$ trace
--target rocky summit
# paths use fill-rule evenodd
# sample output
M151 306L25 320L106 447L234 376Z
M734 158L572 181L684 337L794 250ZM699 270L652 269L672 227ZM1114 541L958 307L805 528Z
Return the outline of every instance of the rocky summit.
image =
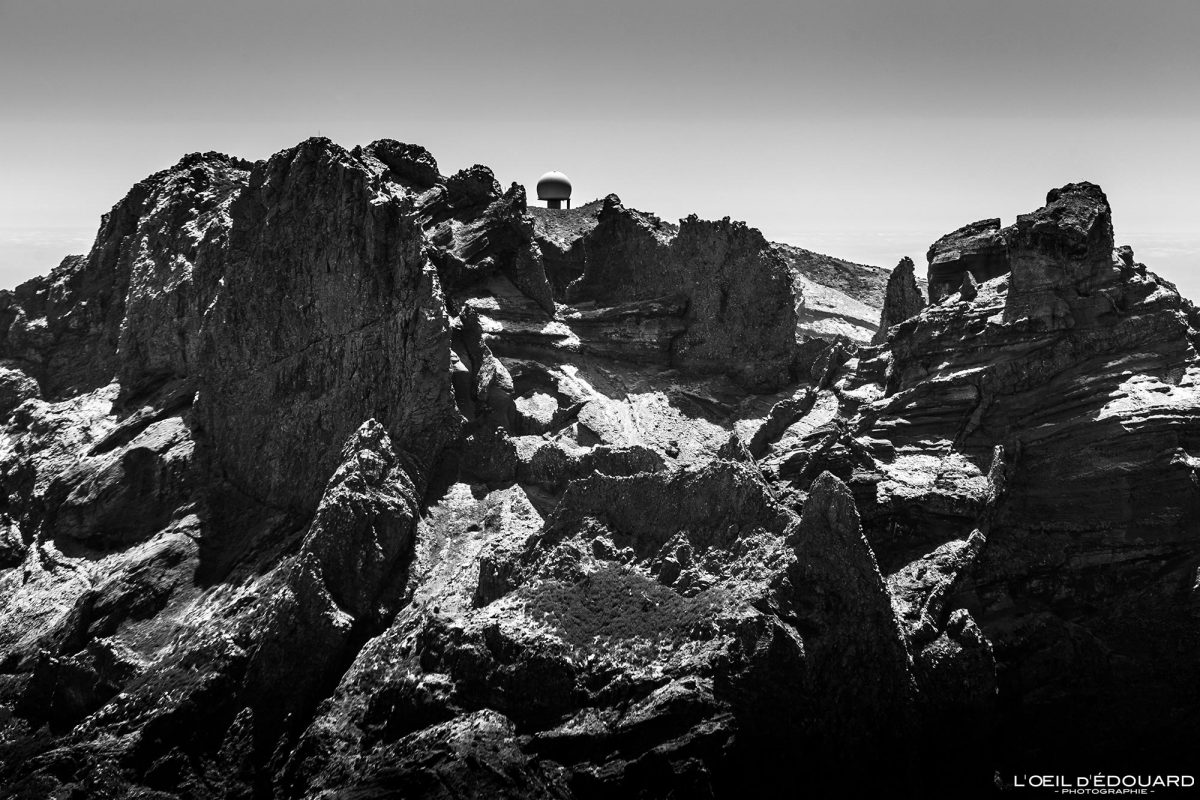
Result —
M708 798L982 793L1019 775L1181 770L1200 733L1200 314L1114 240L1112 210L1099 186L1071 183L1008 228L988 219L945 236L930 248L925 281L908 258L892 273L769 241L756 229L730 219L666 222L610 196L567 211L538 209L479 164L447 177L424 148L387 140L351 150L314 138L257 163L197 153L139 183L104 217L92 249L0 297L0 796L19 798Z

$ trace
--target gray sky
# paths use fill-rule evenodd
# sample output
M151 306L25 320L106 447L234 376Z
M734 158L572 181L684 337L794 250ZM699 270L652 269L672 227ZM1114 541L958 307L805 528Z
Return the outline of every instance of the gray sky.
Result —
M349 147L384 136L428 146L445 174L477 162L492 166L501 182L532 185L544 170L559 169L573 178L576 203L615 191L629 204L674 220L689 213L746 220L774 239L889 268L904 254L922 264L928 243L964 223L991 216L1011 219L1042 204L1047 189L1078 179L1100 183L1114 205L1118 242L1133 244L1137 257L1200 299L1200 158L1200 2L1192 0L834 0L825 3L686 0L407 2L354 1L0 0L0 287L46 271L67 253L86 250L101 215L139 179L196 150L220 150L256 160L319 132Z

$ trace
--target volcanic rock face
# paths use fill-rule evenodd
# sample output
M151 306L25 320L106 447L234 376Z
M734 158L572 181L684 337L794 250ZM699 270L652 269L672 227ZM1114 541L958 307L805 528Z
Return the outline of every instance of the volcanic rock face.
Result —
M872 344L880 344L887 340L888 330L893 326L915 315L924 307L925 303L915 277L914 264L910 258L904 257L899 263L889 278L878 330L872 340ZM964 289L973 280L969 271L963 275Z
M820 794L855 785L900 796L985 789L999 770L1099 769L1175 764L1197 733L1200 383L1194 308L1113 242L1111 208L1098 186L1072 183L1006 230L987 220L945 237L930 249L929 308L907 260L891 275L768 241L743 223L686 219L676 226L623 206L615 196L559 213L527 208L524 191L479 165L444 178L425 149L386 140L349 151L315 138L256 164L200 153L138 185L104 220L93 250L0 297L0 787L11 797L731 797L801 784Z
M119 374L124 391L137 394L144 382L185 374L198 344L196 327L222 276L222 263L230 223L229 206L247 180L250 163L215 153L188 155L172 169L157 173L136 185L104 218L90 254L68 257L51 276L25 282L0 302L0 328L4 328L5 352L21 360L23 367L40 382L46 397L54 398L96 388Z
M1196 488L1192 449L1197 426L1195 309L1155 275L1123 272L1113 252L1111 210L1100 188L1085 182L1050 192L1045 208L1020 218L1006 236L1011 272L980 283L971 300L948 298L901 326L891 341L884 391L860 411L872 437L889 442L888 457L878 461L855 495L875 494L878 510L900 501L906 523L869 526L882 563L892 562L885 552L960 539L974 527L989 528L987 540L972 569L967 606L994 647L1005 726L1021 725L1031 752L1045 758L1065 735L1076 745L1066 752L1081 758L1118 757L1133 736L1164 737L1158 755L1169 760L1171 738L1188 729L1172 709L1194 707L1195 692L1167 675L1195 675L1196 632L1186 610L1196 558ZM936 492L911 481L920 459L957 460L966 470L960 478L944 472ZM1005 486L971 500L970 462L997 477L995 445L1003 445ZM899 478L895 494L878 490ZM1157 710L1149 715L1131 710L1138 706Z
M311 514L346 438L367 418L378 420L426 465L453 434L455 419L451 394L444 379L449 369L450 326L435 270L422 258L423 234L403 200L361 160L322 141L310 140L255 167L231 210L233 216L221 293L206 309L197 369L196 423L203 432L210 470L241 492L264 504Z
M786 385L796 343L796 311L792 285L785 265L757 230L727 219L714 223L689 216L677 227L664 225L658 218L625 209L615 195L609 195L599 213L596 226L583 237L584 262L582 274L566 288L566 299L573 304L592 303L605 309L655 301L679 307L680 329L673 333L664 355L669 365L696 372L730 373L735 380L750 389L774 390Z
M949 294L957 290L968 273L978 283L1008 272L1009 268L1006 246L1010 229L1001 230L999 218L978 221L942 237L931 246L927 255L929 266L929 298L931 303L936 303Z

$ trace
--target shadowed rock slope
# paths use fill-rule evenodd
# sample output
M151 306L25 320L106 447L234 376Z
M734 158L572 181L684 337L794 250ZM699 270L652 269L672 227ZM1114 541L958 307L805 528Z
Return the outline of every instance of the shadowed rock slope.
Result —
M927 307L909 261L892 277L770 242L744 223L683 219L677 226L623 206L615 195L561 214L529 209L521 186L502 187L484 165L444 177L425 149L388 140L349 150L316 138L257 163L198 153L140 183L104 219L91 252L0 296L0 797L218 798L735 797L799 786L820 797L854 786L900 796L986 791L996 773L1178 767L1198 728L1200 401L1196 310L1113 242L1111 210L1098 186L1070 184L1008 229L976 223L931 248Z

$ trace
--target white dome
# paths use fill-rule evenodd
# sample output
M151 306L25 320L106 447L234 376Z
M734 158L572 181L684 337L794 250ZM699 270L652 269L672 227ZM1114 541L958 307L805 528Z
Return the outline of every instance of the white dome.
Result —
M540 177L537 184L537 195L539 200L566 200L570 198L572 189L571 181L562 172L550 171Z

